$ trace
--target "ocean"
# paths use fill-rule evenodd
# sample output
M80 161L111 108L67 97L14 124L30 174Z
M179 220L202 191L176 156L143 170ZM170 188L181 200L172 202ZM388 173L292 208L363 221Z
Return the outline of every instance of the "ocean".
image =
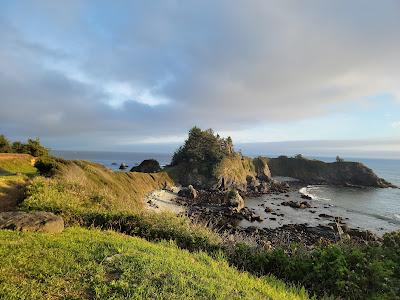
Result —
M395 230L400 230L400 189L389 188L385 189L371 188L358 188L338 187L319 185L320 186L313 185L302 188L301 192L311 196L315 202L320 206L328 207L331 214L347 217L352 226L370 230L379 233ZM160 165L164 166L170 163L172 154L148 153L119 152L81 151L53 151L53 155L68 159L79 159L92 161L103 165L114 170L118 170L120 164L125 162L129 166L128 170L133 166L135 166L145 159L153 158L159 161ZM352 158L348 158L349 161L358 161L363 163L373 170L376 174L395 185L400 186L400 160ZM249 200L249 206L258 207L259 200ZM328 162L333 162L335 158L317 157L315 158ZM302 222L302 218L293 215L297 222ZM276 225L282 225L278 220Z
M358 225L368 225L359 223L365 222L374 223L373 229L381 229L387 231L393 229L400 229L400 189L388 188L384 189L376 188L350 188L327 186L307 186L301 191L309 195L317 201L330 204L351 215L353 219L357 220ZM380 177L400 187L400 160L351 158L349 160L362 162L376 173ZM333 159L319 158L325 161L333 161Z

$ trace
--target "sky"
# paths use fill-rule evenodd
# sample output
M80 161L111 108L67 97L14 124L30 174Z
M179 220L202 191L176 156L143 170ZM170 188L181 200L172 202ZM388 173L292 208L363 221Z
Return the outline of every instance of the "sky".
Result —
M328 1L304 0L172 1L59 1L47 0L17 1L1 0L0 8L0 132L13 140L39 136L44 144L53 149L170 152L183 142L190 127L212 128L223 136L230 135L236 145L244 152L264 154L270 153L400 158L400 1L344 0Z

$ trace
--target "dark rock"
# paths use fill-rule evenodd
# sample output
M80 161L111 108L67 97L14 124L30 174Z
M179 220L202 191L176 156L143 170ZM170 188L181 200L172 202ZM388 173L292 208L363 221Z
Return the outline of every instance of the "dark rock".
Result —
M320 216L318 217L327 218L333 218L333 216L323 213L318 215Z
M308 195L302 194L301 193L301 198L309 200L312 200L312 197Z
M261 216L253 214L252 219L253 221L262 222L263 220L261 217Z
M124 170L128 168L128 165L124 163L121 163L119 168L120 170Z
M26 212L15 211L11 212L6 212L0 213L0 229L9 229L21 231L48 232L46 233L59 233L63 231L64 227L64 223L63 218L52 213L48 212Z
M178 191L178 196L190 199L196 199L198 196L198 192L194 189L192 185L187 186L189 187L185 187L181 188L179 192Z
M289 207L300 209L309 208L312 206L307 202L306 201L300 202L290 201L287 201L280 203L285 206L291 206Z
M157 160L152 159L148 159L143 161L137 166L133 167L132 167L130 171L133 172L154 173L161 171L161 169L160 165Z
M273 208L267 207L265 208L265 212L270 213L274 210L271 209Z
M228 192L227 192L226 196L227 200L227 203L232 207L238 212L240 212L244 207L244 201L243 199L237 190L232 190Z

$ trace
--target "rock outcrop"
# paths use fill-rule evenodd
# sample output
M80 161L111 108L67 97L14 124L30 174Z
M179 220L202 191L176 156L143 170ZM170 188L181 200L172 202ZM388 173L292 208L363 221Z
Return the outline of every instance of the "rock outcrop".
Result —
M165 169L174 180L184 186L192 185L197 189L226 191L232 189L236 189L245 192L263 193L269 191L270 172L267 163L269 159L261 157L253 158L243 156L239 153L234 151L232 141L230 137L225 139L216 134L210 129L204 131L196 127L190 130L188 138L183 145L175 152L170 166Z
M178 195L178 196L183 197L190 199L196 199L198 197L198 193L195 188L191 185L187 186L189 187L184 187L179 190Z
M218 163L212 164L208 162L183 162L175 166L165 169L175 181L185 186L190 185L200 189L213 190L219 190L226 191L232 189L236 189L243 192L251 192L262 193L267 192L270 188L271 177L266 158L260 157L254 158L246 157L236 153L223 157Z
M0 229L8 229L22 231L42 232L53 233L59 233L63 231L64 227L64 222L62 218L53 214L49 212L29 212L14 211L10 212L6 212L0 213Z
M143 161L137 166L133 167L132 167L130 171L133 172L152 173L160 172L162 170L158 161L154 159L148 159Z
M124 170L128 168L128 165L124 163L121 163L119 168L120 170Z
M226 195L227 204L232 207L234 211L239 212L244 208L244 201L243 199L237 190L230 190Z
M269 159L268 164L273 176L284 176L296 178L308 184L325 184L343 186L355 186L378 187L383 188L395 186L381 178L378 177L372 170L361 163L355 162L345 162L343 161L330 163L326 163L318 160L312 160L304 158L291 158L284 156L279 156L281 157Z

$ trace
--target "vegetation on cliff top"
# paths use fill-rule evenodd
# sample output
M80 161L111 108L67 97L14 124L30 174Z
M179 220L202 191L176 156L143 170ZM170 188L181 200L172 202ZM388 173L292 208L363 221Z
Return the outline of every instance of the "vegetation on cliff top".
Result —
M29 154L35 157L43 156L47 156L49 153L48 149L41 145L39 138L34 139L30 139L25 143L23 143L19 141L14 141L12 144L4 135L0 135L0 153L16 153Z
M203 131L198 127L194 127L189 131L188 138L183 145L174 153L171 165L174 166L183 162L208 162L212 164L218 163L222 158L228 155L234 154L232 141L230 137L224 139L214 133L212 129L210 129Z

